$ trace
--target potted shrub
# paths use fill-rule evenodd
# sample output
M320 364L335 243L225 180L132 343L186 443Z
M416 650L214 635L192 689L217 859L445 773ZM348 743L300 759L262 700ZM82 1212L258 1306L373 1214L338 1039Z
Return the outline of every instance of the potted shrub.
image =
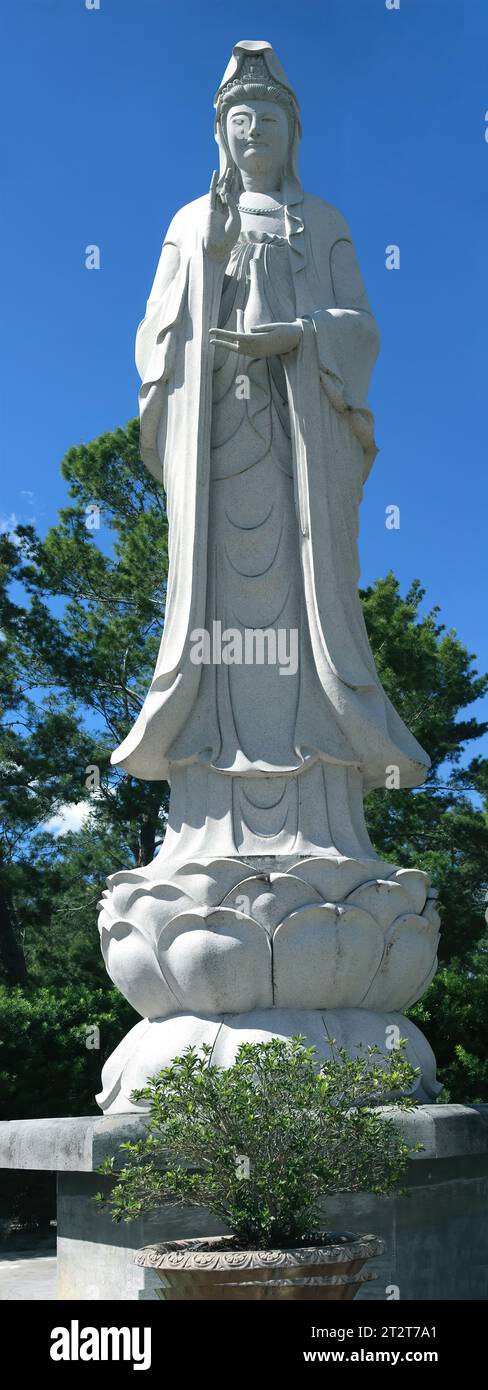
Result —
M114 1221L130 1220L167 1203L205 1208L224 1223L230 1235L174 1241L146 1247L136 1254L137 1263L155 1269L163 1282L163 1299L352 1299L363 1281L377 1276L361 1272L366 1260L383 1252L383 1242L371 1235L324 1231L321 1204L327 1195L363 1191L382 1193L398 1191L410 1151L392 1120L377 1108L392 1095L410 1088L417 1074L404 1058L402 1045L386 1058L372 1047L353 1058L332 1043L330 1058L319 1065L315 1051L298 1038L241 1044L235 1063L226 1070L211 1064L211 1047L189 1048L133 1096L150 1102L147 1139L121 1145L129 1159L118 1172L112 1157L99 1170L117 1177L109 1197L98 1196L98 1200L110 1205ZM400 1107L413 1106L412 1100L398 1099Z

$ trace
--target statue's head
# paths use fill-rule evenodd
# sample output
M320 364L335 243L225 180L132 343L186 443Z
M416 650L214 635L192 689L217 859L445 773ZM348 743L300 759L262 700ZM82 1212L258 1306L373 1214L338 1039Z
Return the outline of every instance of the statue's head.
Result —
M242 181L240 175L244 172L254 175L266 175L275 170L281 182L284 176L297 181L297 149L301 132L298 107L295 95L270 44L258 41L242 41L234 47L232 58L215 98L216 118L215 131L220 150L221 178L229 167L233 170L235 186L239 187Z
M227 146L236 169L241 173L249 172L254 175L268 175L275 172L276 187L279 183L286 164L290 145L290 128L288 116L283 106L272 100L254 98L250 95L243 95L242 99L233 99L224 111L224 126Z

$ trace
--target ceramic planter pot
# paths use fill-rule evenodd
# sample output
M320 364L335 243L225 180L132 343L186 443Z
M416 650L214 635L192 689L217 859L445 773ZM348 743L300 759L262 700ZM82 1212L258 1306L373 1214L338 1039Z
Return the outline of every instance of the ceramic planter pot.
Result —
M378 1277L374 1272L361 1272L366 1261L383 1253L384 1242L372 1235L357 1236L349 1232L311 1232L308 1243L299 1247L260 1251L239 1249L228 1236L182 1240L147 1246L137 1252L136 1263L157 1273L163 1285L159 1295L163 1301L214 1300L353 1300L362 1283Z

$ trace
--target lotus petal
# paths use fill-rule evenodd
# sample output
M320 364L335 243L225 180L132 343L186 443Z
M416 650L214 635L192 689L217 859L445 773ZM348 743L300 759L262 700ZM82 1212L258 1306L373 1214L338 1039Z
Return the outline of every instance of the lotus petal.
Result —
M248 916L233 909L218 908L208 912L184 913L176 917L161 933L159 944L159 958L165 975L179 1000L179 1007L199 1013L238 1012L253 1008L272 1006L272 963L270 942L265 931Z
M347 901L370 913L382 928L388 928L397 917L412 910L407 890L394 878L389 880L376 879L361 885L348 895Z
M138 890L130 906L130 918L154 943L156 948L162 930L179 913L186 911L199 910L198 906L190 896L175 884L165 883L158 883L151 889Z
M121 921L111 926L110 931L102 930L102 949L108 973L113 982L136 1011L147 1018L174 1013L178 1006L177 998L164 979L155 953L145 935L129 922Z
M237 884L252 875L253 866L243 859L231 859L223 858L204 863L192 863L180 866L171 879L202 906L218 906L224 896Z
M395 876L397 881L406 890L409 900L410 910L416 913L421 913L425 904L431 881L429 873L416 869L398 869Z
M122 1089L127 1098L131 1096L132 1091L143 1088L147 1083L148 1078L157 1074L189 1046L195 1046L199 1051L205 1042L211 1046L216 1040L221 1024L221 1018L196 1018L184 1012L163 1020L158 1019L151 1021L150 1028L125 1064L122 1076Z
M353 1007L361 1002L365 981L371 979L378 969L383 953L383 932L371 916L355 906L329 904L309 906L291 914L276 931L273 942L274 952L274 1001L276 1006L288 1008L302 1007L308 1009L342 1007Z
M222 906L228 907L233 906L246 913L262 926L271 935L282 922L284 918L306 903L322 901L320 893L296 876L285 874L273 874L271 877L263 874L250 877L240 883L224 898Z
M315 888L324 902L343 902L358 885L379 875L389 876L388 871L392 869L391 865L379 860L362 861L345 857L329 858L325 856L299 860L289 869L289 873L301 879Z
M128 1103L128 1097L122 1096L120 1104L121 1088L121 1082L125 1067L132 1057L137 1054L143 1038L150 1029L151 1025L148 1019L144 1018L133 1026L114 1050L103 1066L101 1076L102 1089L95 1098L100 1107L104 1112L117 1113L138 1109L135 1103ZM145 1110L147 1105L142 1105Z
M390 929L386 939L384 956L375 978L361 1001L364 1008L378 1010L402 1010L413 997L420 997L416 992L431 968L435 958L438 936L437 930L422 916L410 914L398 919Z

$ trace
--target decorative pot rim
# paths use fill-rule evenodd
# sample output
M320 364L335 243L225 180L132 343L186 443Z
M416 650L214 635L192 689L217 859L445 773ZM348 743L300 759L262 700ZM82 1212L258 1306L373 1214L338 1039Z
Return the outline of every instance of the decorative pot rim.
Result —
M385 1252L384 1241L372 1234L358 1236L350 1232L331 1232L319 1230L307 1234L307 1238L315 1238L314 1244L263 1250L232 1248L228 1236L191 1238L148 1245L137 1251L135 1261L136 1265L157 1269L200 1271L232 1270L277 1267L290 1267L344 1263L372 1258Z

